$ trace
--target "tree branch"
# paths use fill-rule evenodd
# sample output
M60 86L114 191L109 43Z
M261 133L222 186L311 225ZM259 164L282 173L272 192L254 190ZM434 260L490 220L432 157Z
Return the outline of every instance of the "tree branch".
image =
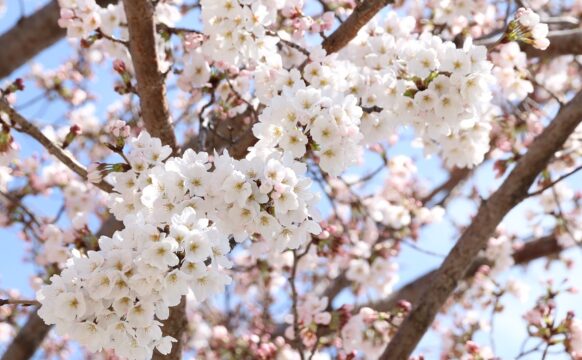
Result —
M439 186L432 190L428 195L420 200L425 204L432 200L436 195L445 190L445 198L440 201L443 202L457 186L467 178L473 171L473 169L467 168L456 168L456 167L450 171L449 178L443 183Z
M32 357L44 339L48 334L52 326L46 325L42 319L38 315L36 310L30 314L26 322L19 331L2 356L2 360L28 360Z
M34 300L30 300L10 299L0 299L0 306L7 305L11 305L30 306L39 306L40 304L38 301Z
M569 172L559 177L555 180L544 186L540 189L533 192L528 193L527 196L529 197L536 196L541 194L548 189L552 187L558 183L564 180L579 171L582 170L582 165L581 165Z
M8 103L3 100L0 100L0 112L5 112L13 123L18 125L18 127L12 127L17 131L28 134L40 143L47 151L58 159L69 168L85 180L88 179L87 169L68 153L49 139L34 125L27 120L19 113L11 107ZM112 185L104 181L97 183L93 183L95 186L108 193L114 192Z
M385 6L394 2L394 0L365 0L360 3L346 20L329 36L325 39L322 45L327 54L335 53L344 47L354 38L355 38L360 29L364 26Z
M0 74L0 79L6 77L46 48L50 47L66 35L66 30L59 27L57 21L59 17L60 9L57 0L53 0L30 16L20 19L15 26L0 36ZM117 1L107 0L98 0L97 4L103 7Z
M0 79L5 77L29 60L44 49L54 44L66 34L65 29L60 28L57 23L59 16L60 8L57 1L53 0L31 16L22 19L12 28L0 37L0 74Z
M352 313L357 313L362 307L368 307L381 312L388 312L394 309L397 304L400 300L406 300L415 305L421 299L424 293L434 280L437 270L432 270L403 286L386 298L378 301L370 302L357 306ZM542 258L555 256L565 249L560 246L554 233L535 240L527 242L513 253L514 265L526 265L532 261ZM482 265L492 265L491 262L484 258L478 258L470 267L465 275L464 280L470 279ZM280 324L276 330L274 336L284 336L284 332L288 324ZM337 278L335 283L343 281L348 283L344 273ZM327 333L323 331L318 335L326 335ZM347 284L339 289L341 290L347 286ZM320 296L327 296L327 293ZM329 288L325 291L330 291Z
M176 140L173 127L171 123L169 109L166 97L166 90L165 77L160 71L156 46L154 13L155 9L151 1L145 0L124 0L123 3L126 14L130 41L129 47L137 81L137 91L140 98L141 114L147 130L152 136L160 138L163 144L171 146L173 150L177 150Z
M364 26L384 7L389 4L394 2L394 0L367 0L362 2L354 10L350 16L328 37L323 41L322 46L328 55L336 52L340 50L345 46L356 36L360 29ZM248 147L252 146L257 142L251 130L252 126L241 122L248 113L241 114L229 121L221 122L220 127L224 129L228 129L230 133L234 132L237 137L233 140L231 144L226 144L223 140L216 136L208 140L209 148L219 149L228 147L230 154L236 158L241 158L246 155Z
M369 307L379 311L389 311L395 307L398 301L402 300L406 300L414 305L419 302L422 296L434 280L437 270L433 270L405 285L395 292L389 297L383 300L366 304L359 307ZM541 258L555 255L564 250L558 243L556 237L552 234L524 244L524 246L513 253L514 265L525 265L534 260ZM464 277L465 280L471 278L482 265L492 264L484 258L478 258L470 267Z
M129 47L137 81L137 91L140 98L141 113L146 128L151 135L160 138L163 144L171 146L174 151L178 151L175 134L171 120L166 95L165 77L160 71L156 46L156 27L154 19L155 5L149 0L122 0L126 14L130 41ZM185 313L186 303L184 297L180 304L170 309L169 318L163 322L163 329L164 335L169 335L178 340L172 347L171 353L164 356L155 350L153 359L180 359L182 354L182 336L187 324Z
M421 299L409 315L403 322L380 358L386 360L404 359L408 358L434 319L439 310L469 269L481 249L485 248L488 240L493 234L497 226L509 211L526 197L529 188L539 173L544 169L554 153L558 151L582 119L582 92L579 92L566 106L562 107L555 119L550 124L534 141L527 152L517 163L515 167L501 186L489 199L483 202L471 224L465 231L434 276L428 288L424 291Z

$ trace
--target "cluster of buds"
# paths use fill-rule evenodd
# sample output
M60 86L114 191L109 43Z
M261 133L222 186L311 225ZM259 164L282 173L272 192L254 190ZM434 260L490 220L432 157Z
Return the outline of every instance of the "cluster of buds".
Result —
M509 41L519 41L531 45L535 48L542 50L547 49L550 43L549 39L547 38L548 32L548 25L540 22L540 16L531 10L532 9L518 8L515 18L509 25L504 38Z

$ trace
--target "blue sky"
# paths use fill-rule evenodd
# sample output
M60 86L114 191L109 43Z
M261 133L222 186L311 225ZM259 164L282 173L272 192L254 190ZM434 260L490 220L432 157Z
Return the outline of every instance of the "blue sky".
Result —
M529 309L539 293L539 281L550 276L558 282L567 275L563 265L555 263L547 270L543 259L528 265L527 274L523 268L516 268L503 275L525 279L532 287L529 303L521 304L508 295L501 301L507 307L502 316L497 316L495 339L499 356L504 359L510 358L516 354L525 334L525 328L520 319L524 309ZM26 255L24 243L17 237L15 228L0 229L0 238L2 242L0 260L0 287L20 289L24 297L33 297L33 292L29 285L29 276L35 272L34 266L22 260ZM397 287L437 267L442 259L428 255L405 246L400 257L400 281ZM446 254L456 239L454 230L449 219L440 224L429 226L424 230L420 246L438 253ZM418 160L419 173L435 185L447 178L441 169L438 159L425 159L420 150L413 148L408 144L402 142L390 149L390 155L403 154L408 155ZM97 68L95 78L91 80L91 86L99 96L96 101L97 115L103 116L106 106L119 97L111 90L114 79L111 74L111 62L105 62L103 66ZM63 123L66 106L61 102L55 101L48 108L45 101L26 109L23 113L32 120L39 124ZM47 69L56 67L72 53L71 48L65 39L33 59ZM487 163L480 168L470 183L465 185L465 190L474 184L485 197L502 181L493 177L491 163ZM35 213L46 215L55 215L60 206L59 195L55 194L27 201L26 205ZM518 206L503 222L504 226L526 236L531 232L524 218L524 209L530 206L535 206L535 202ZM448 208L448 215L458 223L467 224L475 210L475 206L462 200L451 202ZM10 28L17 20L20 13L20 0L7 0L7 13L0 17L0 34ZM27 157L42 153L41 147L34 140L16 133L17 140L21 147L21 157ZM569 295L560 298L558 308L563 315L569 310L574 310L582 316L582 303L579 296ZM366 173L376 168L379 160L374 156L367 156L365 165L351 171L356 174ZM441 338L428 334L424 339L419 349L428 351L438 347ZM40 91L31 84L27 84L26 90L20 94L18 103L22 104L38 95ZM31 13L44 1L22 0L25 5L27 13ZM582 256L580 249L576 248L568 251L566 255L580 263ZM582 273L581 265L577 265L568 271L572 279L578 279ZM575 175L567 181L571 186L582 184L582 175ZM489 340L487 334L478 334L479 344L487 345ZM8 79L13 79L26 73L28 65L14 73ZM437 359L437 353L429 352L426 359ZM338 300L348 300L349 296L345 295ZM375 181L378 185L382 177L378 176ZM536 359L540 357L534 355L526 359ZM568 358L555 355L554 359ZM170 93L171 98L176 93Z

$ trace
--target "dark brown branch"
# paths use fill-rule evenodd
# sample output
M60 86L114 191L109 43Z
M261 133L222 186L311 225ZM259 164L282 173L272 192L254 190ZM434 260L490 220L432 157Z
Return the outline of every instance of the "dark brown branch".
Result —
M57 22L60 10L58 2L55 0L49 3L31 16L22 19L11 29L0 37L0 74L0 79L5 77L43 50L54 44L64 36L66 31L58 26Z
M0 99L0 112L4 112L8 115L12 123L18 126L12 127L17 131L28 134L40 143L48 152L54 156L74 172L85 180L88 179L87 169L67 152L47 138L38 128L27 120L4 101ZM94 183L95 186L108 193L113 192L113 188L109 183L102 181L98 183Z
M152 359L155 360L177 360L182 359L183 335L188 325L188 322L186 314L186 298L184 295L181 300L180 304L171 308L169 318L163 321L163 326L162 328L164 336L171 336L178 341L173 343L171 352L167 355L163 355L156 350L154 352Z
M38 301L34 300L29 300L9 299L0 299L0 306L6 305L10 305L29 306L39 306L40 304Z
M57 22L60 10L57 0L53 0L30 16L20 19L15 26L0 36L0 79L6 77L10 74L42 51L54 44L66 35L66 30L58 26ZM114 2L110 0L98 0L97 3L101 6L108 6L106 5Z
M152 136L160 138L163 144L171 146L175 151L177 147L174 130L171 122L169 109L166 97L166 90L165 77L160 71L156 46L154 14L154 6L150 0L124 0L123 3L127 19L129 35L129 48L134 66L137 83L137 91L140 98L141 114L147 130Z
M555 119L550 124L534 141L527 152L517 163L515 167L497 191L487 200L483 202L471 224L465 231L434 276L430 286L424 291L421 299L403 322L396 334L391 340L380 359L386 360L404 359L408 358L434 319L439 310L458 284L462 280L481 249L485 248L488 240L493 234L497 226L509 211L523 200L527 195L528 190L538 175L545 167L555 152L559 150L576 127L582 120L582 92L579 92L566 106L562 107Z
M322 46L328 54L334 53L340 50L344 47L354 38L355 38L360 29L364 26L385 6L394 2L394 0L367 0L361 2L354 10L350 16L329 36L323 42Z
M35 311L29 315L28 319L21 329L20 329L12 342L8 347L2 356L2 360L27 360L31 358L51 329L51 326L45 324L43 320L37 315L37 311Z
M150 0L124 0L123 3L127 19L129 34L129 47L137 81L137 91L140 98L141 113L146 128L151 135L160 138L163 144L171 146L174 151L178 150L166 96L166 89L165 76L160 71L156 46L156 27L154 19L155 6ZM170 309L170 317L163 322L163 333L173 337L178 340L172 347L171 353L164 356L155 350L153 359L166 359L177 360L181 358L182 352L182 336L187 324L185 313L186 302L184 297L180 304Z

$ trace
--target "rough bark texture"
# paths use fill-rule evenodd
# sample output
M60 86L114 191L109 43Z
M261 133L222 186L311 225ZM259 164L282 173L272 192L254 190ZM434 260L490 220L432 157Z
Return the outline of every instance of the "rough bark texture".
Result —
M6 77L40 52L51 46L65 36L66 30L58 26L57 21L59 17L60 9L57 0L53 0L30 16L20 19L13 28L0 36L0 75L0 79ZM100 0L96 2L103 7L117 1L105 0Z
M37 315L37 310L30 314L28 319L19 331L2 356L1 360L28 360L33 356L40 345L53 326L45 324L43 320ZM122 223L118 221L112 216L103 223L96 237L105 236L110 236L116 231L122 229Z
M80 163L68 152L64 150L58 145L54 143L49 139L34 125L17 112L4 101L0 99L0 112L6 113L9 117L11 122L17 125L14 129L29 135L39 142L48 152L54 156L73 171L85 180L88 180L88 173L86 168ZM105 181L100 181L102 182L92 184L110 194L113 190L113 186Z
M154 6L150 0L124 0L123 3L126 14L130 39L129 46L137 82L137 91L140 99L141 113L146 128L152 136L160 138L165 145L170 145L175 151L177 146L166 97L166 90L165 77L160 71L156 49L154 11Z
M380 358L384 360L399 360L408 358L434 319L438 311L465 275L481 249L485 248L488 240L493 234L497 226L508 212L526 197L529 188L537 176L546 166L551 157L560 148L582 119L582 92L580 92L562 109L548 127L538 136L498 190L487 200L483 202L471 224L465 231L434 276L429 287L423 291L421 299L401 325L397 333L390 342Z

